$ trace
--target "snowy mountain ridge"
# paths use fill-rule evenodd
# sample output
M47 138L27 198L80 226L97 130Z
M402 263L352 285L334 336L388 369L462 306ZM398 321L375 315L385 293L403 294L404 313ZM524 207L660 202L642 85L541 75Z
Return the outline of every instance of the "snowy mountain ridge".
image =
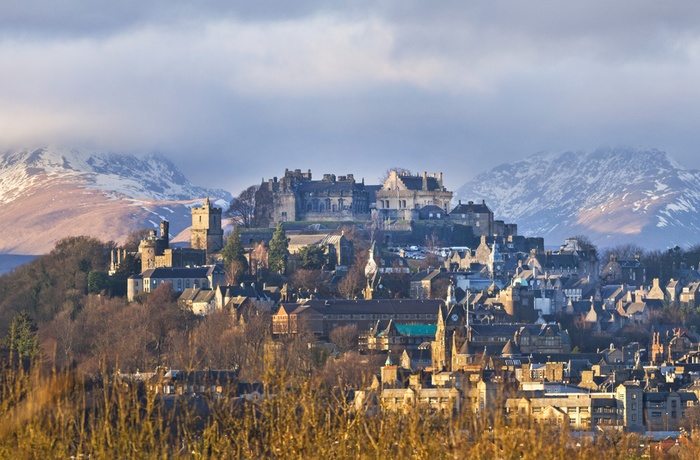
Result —
M54 147L45 147L34 149L25 149L7 152L0 157L0 203L8 202L21 195L24 191L45 181L57 179L79 181L87 188L111 192L125 197L142 198L164 201L171 200L185 200L205 196L213 191L191 185L170 160L159 154L149 154L142 156L130 154L106 152L92 152L85 150ZM228 200L229 194L222 190L216 190L214 195Z
M559 154L539 153L515 163L501 165L477 176L457 190L454 198L465 200L485 200L497 219L518 224L519 233L529 236L544 236L547 244L558 244L568 236L583 234L590 236L599 245L605 247L628 243L638 244L650 248L662 248L675 245L697 244L700 239L700 172L686 169L662 151L654 149L617 148L613 149L599 149L592 152L567 152Z
M9 151L0 156L0 253L25 254L41 254L50 250L57 240L67 236L84 235L120 242L132 231L144 227L157 229L161 219L170 221L171 236L177 241L188 242L188 228L191 223L190 208L201 203L208 195L216 206L225 208L231 200L231 194L223 190L208 189L192 185L170 160L158 154L139 155L50 147Z

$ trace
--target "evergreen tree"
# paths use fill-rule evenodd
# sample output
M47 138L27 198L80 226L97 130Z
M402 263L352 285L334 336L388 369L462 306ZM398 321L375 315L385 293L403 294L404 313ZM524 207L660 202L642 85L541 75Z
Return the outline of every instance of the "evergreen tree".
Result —
M313 270L322 268L326 261L326 259L324 247L318 246L310 246L312 245L303 247L299 251L299 264L302 269Z
M242 245L239 229L239 226L235 226L232 234L228 237L226 246L224 248L221 253L225 267L229 267L234 261L238 264L242 272L248 271L248 262L245 256L245 252Z
M286 269L289 252L288 251L288 239L284 230L282 223L279 223L274 232L269 244L268 257L269 267L272 272L280 274L284 273Z
M98 271L92 271L88 273L88 277L87 281L88 285L88 293L95 294L99 294L104 291L109 291L110 285L109 277L107 273Z
M18 353L20 357L33 358L39 354L39 344L36 332L38 328L31 317L27 312L22 311L13 318L8 335L3 339L3 345Z

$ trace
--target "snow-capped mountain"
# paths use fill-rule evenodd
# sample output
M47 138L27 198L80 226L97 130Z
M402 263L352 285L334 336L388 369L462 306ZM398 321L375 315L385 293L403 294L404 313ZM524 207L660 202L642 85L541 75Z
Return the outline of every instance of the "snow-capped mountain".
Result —
M559 245L568 236L585 234L601 247L630 243L656 249L677 245L683 246L700 243L700 172L686 169L660 150L620 148L615 149L601 149L591 152L568 152L560 154L536 154L516 163L501 165L477 176L457 190L454 197L463 201L485 200L497 219L518 224L518 233L529 236L543 236L547 245Z
M74 235L90 235L105 240L121 241L133 230L144 227L156 228L161 220L168 220L174 238L191 224L189 208L209 196L219 206L225 207L232 197L228 192L193 186L170 160L158 154L138 155L49 147L5 152L0 158L0 253L39 254L49 251L58 239Z

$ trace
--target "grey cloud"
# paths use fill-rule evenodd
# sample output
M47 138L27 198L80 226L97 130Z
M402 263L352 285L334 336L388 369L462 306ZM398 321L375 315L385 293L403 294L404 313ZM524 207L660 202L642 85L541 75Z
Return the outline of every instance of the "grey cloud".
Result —
M0 96L0 120L37 113L36 120L23 136L0 132L0 145L14 142L79 143L107 149L156 150L173 157L195 183L224 187L234 192L261 179L283 174L284 167L310 169L316 174L352 172L372 184L386 167L401 165L417 171L444 171L447 185L455 189L478 172L541 150L566 151L621 144L661 148L688 166L698 168L700 94L693 79L700 71L697 53L700 5L657 6L654 2L585 2L575 5L559 2L451 2L427 6L425 2L351 2L326 6L327 2L205 2L193 7L185 1L95 3L76 0L60 7L38 2L1 2L0 12L0 71L4 76ZM254 22L285 20L290 22L323 14L347 22L380 21L392 35L389 59L435 67L426 79L355 74L354 61L346 64L347 80L330 80L326 87L301 90L268 82L254 89L245 85L257 83L240 77L254 64L275 58L262 53L252 65L247 54L201 44L201 28L230 18L236 27ZM279 62L296 64L301 58L295 42L278 44L285 50ZM322 61L317 69L294 68L296 79L324 68ZM291 78L280 65L280 82ZM261 44L250 43L245 45L255 52ZM307 50L327 45L313 42Z

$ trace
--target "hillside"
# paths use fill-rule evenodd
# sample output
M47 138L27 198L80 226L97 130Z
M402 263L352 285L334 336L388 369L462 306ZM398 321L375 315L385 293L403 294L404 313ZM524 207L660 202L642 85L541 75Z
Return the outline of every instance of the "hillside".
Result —
M560 154L537 154L515 163L501 165L477 176L456 191L454 199L469 200L485 200L497 219L517 223L520 233L529 236L543 236L548 244L558 245L568 236L585 233L602 248L631 242L648 248L663 248L676 245L684 246L700 242L700 172L686 169L673 160L664 152L653 149L618 148L614 149L601 149L591 152L567 152Z
M0 157L0 253L23 254L42 254L52 249L56 241L67 236L88 235L105 241L112 240L120 242L133 230L144 227L156 228L160 220L169 220L173 237L186 230L190 223L190 207L199 203L207 195L224 207L231 199L229 192L193 186L169 159L153 154L141 156L49 147L36 149L25 149L7 152Z

